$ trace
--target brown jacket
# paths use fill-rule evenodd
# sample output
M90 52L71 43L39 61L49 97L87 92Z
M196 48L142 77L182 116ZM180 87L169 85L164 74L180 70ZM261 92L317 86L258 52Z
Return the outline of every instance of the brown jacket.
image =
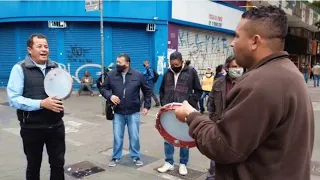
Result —
M259 63L244 74L228 94L226 101L226 110L219 123L215 123L207 117L195 112L190 114L187 119L190 128L189 133L196 140L197 146L200 152L216 162L216 180L310 180L310 162L312 153L314 137L314 118L313 109L309 94L302 75L292 62L288 58L287 52L278 52L261 60Z
M215 122L220 119L225 109L226 95L226 86L227 82L226 79L227 77L226 76L222 76L217 79L216 80L209 95L208 102L208 110L210 119L214 120Z

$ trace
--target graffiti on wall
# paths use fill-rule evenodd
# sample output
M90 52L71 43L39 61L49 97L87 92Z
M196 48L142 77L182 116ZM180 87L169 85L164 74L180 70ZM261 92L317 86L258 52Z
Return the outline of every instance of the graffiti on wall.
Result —
M187 29L179 29L178 38L178 49L182 54L184 60L190 60L193 67L198 71L201 76L207 67L211 67L214 68L220 64L223 64L227 57L233 54L232 48L230 44L233 38L232 36L228 35L221 34L215 33L211 31L195 31Z
M73 44L65 51L66 57L65 56L66 59L65 64L59 63L60 67L61 68L69 72L74 80L76 82L80 84L83 73L86 70L88 70L90 74L93 78L100 76L101 72L101 66L102 65L93 63L93 59L92 48L88 48L77 44Z
M73 63L79 62L82 63L92 63L92 59L88 58L87 56L90 52L91 48L86 48L79 46L75 44L70 47L70 50L67 50L67 54L68 62Z
M85 64L80 66L76 69L74 74L73 75L70 67L70 63L67 64L67 65L60 63L58 63L61 69L63 69L70 73L72 77L76 82L80 84L82 76L84 75L82 74L79 75L79 73L81 70L85 70L85 69L94 67L97 70L94 72L90 72L88 73L93 74L99 76L101 75L101 67L103 67L99 64Z

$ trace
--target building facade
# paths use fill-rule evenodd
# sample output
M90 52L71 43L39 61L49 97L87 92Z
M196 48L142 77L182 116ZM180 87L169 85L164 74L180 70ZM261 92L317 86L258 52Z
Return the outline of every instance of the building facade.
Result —
M216 2L210 1L198 1L176 0L172 0L172 12L169 20L168 43L168 55L176 50L182 53L184 60L190 60L192 65L199 73L200 77L204 74L207 67L215 68L217 66L224 63L227 57L234 53L230 44L234 37L234 32L238 23L239 23L241 16L245 9L231 4L217 1Z
M273 5L277 6L281 8L286 12L288 19L288 26L289 24L288 33L285 43L285 49L289 54L291 59L301 71L304 64L312 65L311 66L320 61L319 53L319 49L320 45L318 41L320 40L319 36L317 35L319 31L318 27L314 24L320 20L320 14L310 6L309 6L307 1L295 1L297 0L289 1L285 1L252 1L248 2L247 6L260 6Z
M202 0L171 0L167 1L104 1L104 52L104 62L106 66L116 61L116 56L121 53L129 53L132 67L140 71L144 70L141 62L146 59L150 60L152 67L156 69L160 76L155 88L157 93L163 74L167 69L169 56L172 52L177 50L181 52L184 60L190 60L193 67L202 75L207 67L214 68L225 61L227 57L233 54L230 44L234 36L234 32L243 12L252 6L275 5L284 9L288 15L290 28L285 49L290 53L292 59L298 67L303 63L309 62L314 63L318 57L320 36L315 34L318 30L314 23L320 20L320 15L305 4L298 1L224 1ZM12 66L23 59L27 54L27 39L33 33L42 33L47 36L50 48L50 58L59 63L61 67L68 71L74 79L75 90L79 88L80 80L87 69L96 81L101 72L101 50L100 11L85 11L85 0L81 1L20 1L0 1L0 7L5 10L0 11L0 87L6 87Z
M3 9L10 9L10 11L0 11L0 61L2 65L0 69L0 87L6 87L12 66L19 61L23 60L27 53L27 39L33 33L43 33L48 39L51 59L59 63L61 67L70 72L75 81L74 85L75 89L79 88L80 80L86 69L93 77L95 81L101 73L101 44L100 21L100 11L85 12L85 0L82 1L0 1L0 7ZM115 62L118 54L123 53L128 53L131 58L131 64L133 68L143 71L143 60L148 59L151 61L151 65L156 68L157 59L166 58L167 48L167 21L169 13L166 10L169 6L167 1L143 1L139 2L135 1L104 1L104 57L106 66Z

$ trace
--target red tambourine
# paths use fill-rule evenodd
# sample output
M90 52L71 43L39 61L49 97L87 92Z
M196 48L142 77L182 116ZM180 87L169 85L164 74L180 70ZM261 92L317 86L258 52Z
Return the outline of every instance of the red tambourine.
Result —
M159 111L156 116L156 128L164 139L176 147L180 147L191 148L196 146L195 140L191 137L190 136L188 132L189 128L187 124L179 121L176 117L176 116L174 112L178 107L182 106L182 103L171 103L162 107Z

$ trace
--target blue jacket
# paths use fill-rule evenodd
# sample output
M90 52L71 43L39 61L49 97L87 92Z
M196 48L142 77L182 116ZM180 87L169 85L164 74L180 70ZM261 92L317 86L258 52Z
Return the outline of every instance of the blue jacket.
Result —
M111 71L106 74L105 80L100 90L101 95L108 101L110 101L111 96L114 95L120 98L120 104L116 105L115 109L115 113L126 115L129 115L140 111L140 88L144 95L144 107L149 110L151 106L151 101L152 89L148 85L145 78L144 78L143 74L131 68L130 68L125 77L125 81L123 84L123 78L122 73L120 73L115 69Z
M145 69L143 73L143 75L145 78L148 84L153 87L154 85L153 81L154 75L153 69L150 67L145 67Z

